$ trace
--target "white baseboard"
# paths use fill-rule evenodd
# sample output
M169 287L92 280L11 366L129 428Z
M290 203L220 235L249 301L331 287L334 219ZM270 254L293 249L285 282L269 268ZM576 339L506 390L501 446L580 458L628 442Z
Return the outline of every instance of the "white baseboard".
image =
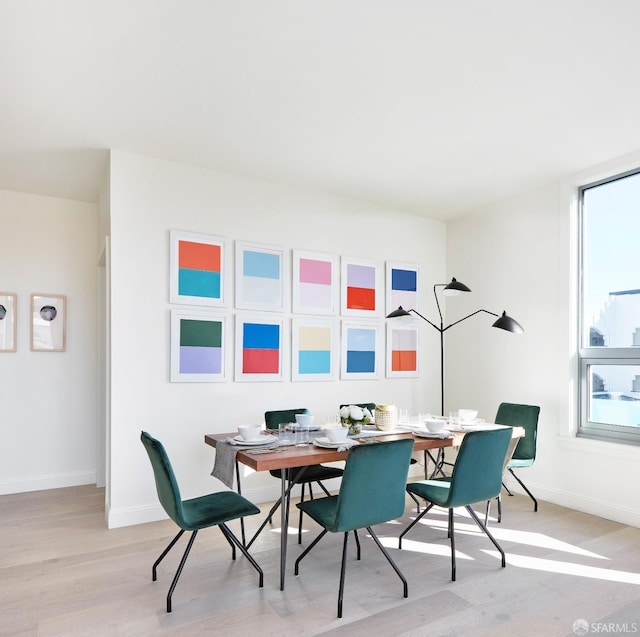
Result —
M0 495L6 495L10 494L44 490L76 486L96 483L96 472L87 471L89 472L83 472L56 474L6 480L0 481Z
M637 508L599 500L582 494L571 493L548 487L525 480L525 484L539 502L539 508L543 507L545 501L564 507L624 524L640 528L640 512ZM510 477L505 476L505 483L512 492L526 495L519 485ZM503 503L506 499L503 494Z

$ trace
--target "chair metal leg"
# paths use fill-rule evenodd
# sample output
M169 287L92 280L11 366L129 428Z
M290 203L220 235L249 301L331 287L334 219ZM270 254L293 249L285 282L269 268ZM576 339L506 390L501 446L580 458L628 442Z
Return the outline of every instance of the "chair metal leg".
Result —
M450 539L451 547L451 557L452 575L451 577L452 581L456 581L456 572L455 549L454 526L453 508L448 509L448 523Z
M490 511L491 501L492 500L487 500L485 514L485 518L484 522L485 526L488 525L488 520Z
M496 497L498 508L498 515L497 522L501 524L502 511L502 507L501 494L498 494L497 499Z
M314 540L302 553L297 559L294 566L294 574L297 576L299 573L299 564L302 560L315 546L326 534L328 530L324 529Z
M398 548L402 550L402 539L424 516L434 505L433 503L430 503L421 514L419 514L413 522L400 534L399 539L399 543Z
M299 512L298 531L298 544L302 544L302 534L303 512L301 508ZM305 483L301 483L301 492L300 503L304 502L305 488ZM310 499L314 499L311 490L311 484L309 484Z
M157 567L164 558L173 547L179 539L184 533L184 529L181 529L165 549L159 557L155 562L152 567L152 581L157 581Z
M228 541L238 547L243 554L256 570L259 574L259 587L262 588L263 586L264 577L262 569L244 546L233 533L225 523L220 523L219 528ZM235 550L234 552L234 560L235 558Z
M344 585L346 570L346 560L347 548L349 532L348 531L344 533L343 549L342 553L341 570L340 579L338 600L337 613L338 618L342 618L343 593L344 589Z
M536 499L533 495L525 485L518 477L514 472L513 469L510 468L508 469L511 474L516 480L531 499L534 503L534 512L537 512L538 508L538 503Z
M414 494L409 492L409 495L415 503L416 505L416 513L420 514L420 503L418 499Z
M356 529L353 530L357 549L356 556L357 561L361 560L361 547L359 537Z
M506 556L504 551L493 536L485 525L481 521L473 509L469 506L465 506L465 507L481 530L484 532L501 554L501 563L502 567L506 567Z
M182 571L197 534L199 530L194 530L190 538L186 549L181 560L168 592L167 597L167 604L166 608L168 613L172 612L172 595Z
M513 494L509 489L503 481L502 486L507 492L509 496L513 496Z
M376 535L373 531L371 527L366 527L371 536L379 548L399 577L403 583L403 594L404 598L408 598L408 584L406 579L403 575L400 570L392 559L389 553L381 543Z

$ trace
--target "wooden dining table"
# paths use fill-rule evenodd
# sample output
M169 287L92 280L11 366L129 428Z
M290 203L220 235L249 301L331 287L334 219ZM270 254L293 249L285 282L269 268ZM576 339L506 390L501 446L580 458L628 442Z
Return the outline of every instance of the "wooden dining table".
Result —
M277 447L270 453L265 449L256 454L257 448L239 448L236 455L236 460L256 471L281 470L281 540L280 571L280 589L284 591L286 562L287 541L289 517L288 486L291 470L306 466L330 462L345 461L349 450L340 451L336 449L319 447L311 443L300 446L293 445L284 447ZM409 431L401 433L395 432L387 434L383 430L371 435L357 439L360 444L409 438L414 439L414 451L425 451L438 450L460 445L465 432L454 433L452 437L440 438L427 438L414 435ZM227 433L205 434L204 443L215 448L218 443L234 437L237 432ZM425 466L425 476L428 470ZM425 465L427 460L425 453Z

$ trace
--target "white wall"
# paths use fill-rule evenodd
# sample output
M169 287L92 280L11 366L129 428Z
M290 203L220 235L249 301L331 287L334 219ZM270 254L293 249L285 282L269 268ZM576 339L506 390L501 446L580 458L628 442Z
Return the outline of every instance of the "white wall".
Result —
M362 258L415 262L421 266L421 292L425 300L432 285L443 280L445 259L445 224L347 199L315 193L233 175L201 170L121 152L111 153L111 441L109 526L120 526L164 517L156 497L151 470L138 436L143 428L163 441L172 459L185 498L225 487L209 476L215 452L203 443L204 433L233 431L238 424L262 421L265 410L305 405L322 418L343 402L394 402L415 411L439 409L437 333L425 330L421 346L422 377L418 379L308 383L169 383L170 305L168 301L168 278L169 232L171 228ZM243 493L257 502L276 498L280 486L271 476L254 474L243 479Z
M97 214L95 205L61 199L0 190L0 291L17 293L17 353L0 353L0 388L3 442L0 446L0 493L11 493L95 482L96 466L96 248ZM67 295L67 329L66 352L30 352L30 296L33 292Z
M475 317L452 329L447 344L447 364L448 408L477 407L485 419L492 419L501 401L541 405L537 460L534 466L519 473L538 498L640 527L640 513L637 506L637 486L640 480L640 448L576 438L576 320L574 308L576 289L573 231L575 210L572 206L575 185L603 177L607 171L626 170L634 161L640 163L640 155L619 160L487 208L448 226L447 271L469 285L476 294L456 298L449 303L449 318L455 321L454 303L459 303L460 316L479 307L499 312L504 309L521 323L526 331L523 335L513 335L490 327L492 317Z

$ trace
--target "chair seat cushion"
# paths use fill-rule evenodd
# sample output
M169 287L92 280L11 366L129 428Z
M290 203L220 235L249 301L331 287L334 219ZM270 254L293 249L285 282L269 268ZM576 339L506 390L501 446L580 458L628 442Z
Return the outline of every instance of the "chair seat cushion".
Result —
M183 514L185 523L184 530L194 530L209 527L242 517L259 513L260 509L244 497L232 491L223 491L202 496L188 500L182 501Z
M319 524L330 531L334 531L336 514L336 509L338 501L338 496L329 496L305 501L296 505Z
M335 467L328 467L321 465L312 465L304 467L296 468L292 469L292 474L296 483L306 483L338 478L343 475L343 469ZM278 470L271 470L270 473L273 477L281 478L281 470L277 469ZM297 475L296 471L300 472L299 477Z
M449 496L450 486L450 477L412 482L408 483L406 489L408 492L419 496L437 505L445 506Z

